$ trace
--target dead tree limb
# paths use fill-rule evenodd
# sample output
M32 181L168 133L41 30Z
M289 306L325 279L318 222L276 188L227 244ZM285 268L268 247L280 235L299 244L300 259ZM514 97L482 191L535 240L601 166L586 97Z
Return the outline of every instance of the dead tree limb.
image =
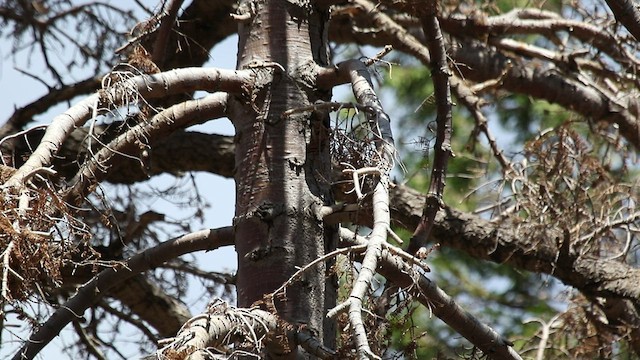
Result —
M522 358L513 350L511 341L500 335L494 330L463 309L433 281L429 279L422 273L418 272L410 265L399 257L393 255L388 251L382 251L378 272L399 287L404 288L435 315L468 340L475 346L493 359L505 359L514 360ZM347 245L358 245L367 244L368 240L343 227L340 231L341 241Z
M448 65L443 37L437 17L437 0L431 0L426 2L421 19L431 57L431 67L437 111L436 124L436 139L434 147L434 157L430 183L421 220L414 232L410 241L408 251L424 259L426 251L425 246L432 230L435 217L443 202L442 198L446 181L446 175L448 159L454 155L451 146L452 120L452 103L449 79L452 75Z
M28 339L18 353L14 356L13 360L33 359L68 323L77 318L82 317L82 313L96 302L110 289L137 274L160 265L165 262L185 254L200 251L210 251L223 246L233 245L233 228L226 227L212 230L204 230L192 233L168 241L140 253L127 260L122 268L110 268L101 272L92 280L81 287L76 294L64 304Z
M24 185L23 183L33 172L48 166L66 138L70 135L74 128L84 125L89 119L105 112L111 108L145 99L156 98L178 93L200 90L213 91L221 90L236 93L243 92L243 87L250 83L252 71L241 71L195 68L173 70L158 74L133 76L108 87L82 100L62 114L55 117L45 134L41 142L32 155L4 185L5 188L17 188Z

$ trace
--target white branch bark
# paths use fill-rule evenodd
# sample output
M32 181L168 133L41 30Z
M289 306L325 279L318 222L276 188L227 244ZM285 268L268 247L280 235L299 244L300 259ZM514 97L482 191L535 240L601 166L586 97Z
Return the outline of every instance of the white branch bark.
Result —
M209 68L184 68L152 75L139 75L114 84L82 100L62 114L55 117L35 151L29 158L4 185L5 188L15 188L23 186L26 176L35 170L48 166L62 144L75 128L83 125L92 117L105 112L110 108L117 107L135 100L157 98L178 93L191 92L198 90L211 91L219 90L236 93L242 92L243 86L251 82L252 71L244 71L224 70Z
M367 336L367 332L362 319L363 301L367 295L381 256L383 246L386 242L390 221L389 198L389 173L394 165L395 149L389 117L384 111L373 88L368 70L362 62L353 60L339 64L339 71L348 72L354 94L359 104L372 110L366 112L368 121L374 133L374 139L379 158L376 160L379 179L373 190L373 228L368 240L361 269L355 281L349 297L344 303L338 305L329 312L328 316L334 316L339 312L348 309L348 316L353 332L359 359L379 358L370 348ZM353 171L356 190L359 179L357 179L358 169Z
M226 354L233 348L227 345L243 344L241 351L236 348L236 352L253 352L252 357L259 357L263 348L269 346L269 341L277 341L281 347L283 342L287 342L286 348L292 348L298 345L302 346L310 353L321 359L335 359L335 352L323 346L307 328L290 324L272 313L258 308L243 309L230 306L220 300L212 302L204 313L195 316L186 322L175 337L161 342L164 346L158 350L155 359L172 359L176 358L192 360L200 360L211 359L213 355L219 354L219 358L235 358L233 354Z
M109 167L118 154L140 158L141 149L135 144L143 139L151 145L158 140L181 128L207 120L224 116L226 112L227 93L216 93L200 99L186 101L167 108L154 116L149 120L141 123L131 128L103 147L83 165L81 169L71 181L72 187L66 194L65 200L70 201L70 197L80 198L86 194L86 190L95 182L100 182L107 173Z

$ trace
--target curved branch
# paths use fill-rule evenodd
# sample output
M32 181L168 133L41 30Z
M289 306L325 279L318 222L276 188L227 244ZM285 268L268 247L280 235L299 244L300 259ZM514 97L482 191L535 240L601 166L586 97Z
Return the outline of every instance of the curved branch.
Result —
M0 128L0 139L20 131L28 123L32 121L35 115L43 113L60 102L68 101L79 95L86 94L96 90L100 85L100 80L94 77L89 78L70 85L65 85L56 89L50 89L45 95L34 101L14 111L10 118Z
M133 99L145 99L158 98L168 95L199 90L212 91L220 90L235 93L241 93L245 87L250 85L252 71L241 71L195 68L174 70L152 75L140 75L118 83L84 99L59 116L55 117L52 123L47 130L41 142L32 155L4 185L9 188L21 186L27 174L34 170L49 165L63 142L75 128L81 126L93 116L106 112L108 107L119 106Z
M418 257L425 257L426 251L424 247L430 235L436 214L443 204L442 197L446 183L445 179L449 157L453 156L451 145L452 121L452 104L449 80L451 73L447 60L443 37L437 17L437 7L436 0L427 1L425 12L421 16L427 44L432 60L431 65L437 112L436 122L437 128L431 177L421 221L411 237L408 252L414 254L419 253Z
M605 0L617 20L624 25L627 30L634 36L636 40L640 41L640 10L638 7L637 3L631 0Z
M170 107L153 116L150 120L142 122L123 133L101 149L88 160L71 182L72 186L65 195L66 200L76 204L80 202L92 185L103 180L107 176L109 167L121 154L128 155L141 159L139 162L150 161L147 147L176 130L184 127L214 118L222 117L226 112L227 93L217 93L201 99L187 101ZM146 156L142 154L147 151ZM146 167L149 165L141 164Z
M138 158L119 156L117 161L112 162L112 166L104 181L116 184L130 184L148 180L150 176L158 175L164 173L178 175L192 171L202 171L228 178L233 177L234 169L234 154L235 148L233 136L229 136L192 131L178 130L162 139L158 139L151 148L149 168L142 167ZM84 159L87 155L87 138L91 129L88 127L76 128L71 135L63 145L53 162L53 166L58 172L61 178L72 179L78 172L82 164L77 164L77 159ZM28 142L17 138L14 145L14 157L20 159L19 155L30 152L28 144L39 144L43 131L30 133L27 137ZM120 128L121 123L114 126L100 126L96 125L93 129L93 133L103 141L111 141L116 135L106 134L113 128ZM0 184L10 177L9 170L6 175L0 171ZM210 161L213 157L217 161ZM7 170L13 169L6 166Z
M112 268L102 271L92 280L81 287L76 294L63 305L29 338L18 353L14 356L13 360L33 359L65 326L75 318L80 317L82 313L108 291L121 283L137 274L160 265L165 262L179 256L197 251L211 251L223 246L233 245L233 227L227 227L213 230L204 230L188 234L160 244L153 248L144 251L127 260L123 268Z

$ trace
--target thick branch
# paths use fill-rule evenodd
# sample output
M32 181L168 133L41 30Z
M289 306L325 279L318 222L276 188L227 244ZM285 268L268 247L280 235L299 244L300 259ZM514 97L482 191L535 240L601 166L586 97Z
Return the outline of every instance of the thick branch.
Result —
M352 170L354 187L359 198L363 197L359 189L359 182L358 175L364 171L376 171L379 178L374 188L372 201L374 222L371 234L367 237L368 243L364 256L361 269L355 281L348 299L329 312L335 314L341 310L348 309L348 314L354 337L359 359L380 358L371 351L367 337L367 332L362 319L363 301L368 292L379 261L383 245L386 241L390 225L389 196L389 174L393 166L395 154L395 147L389 117L385 112L373 88L369 73L365 65L359 61L352 60L341 63L338 67L339 72L348 74L354 95L360 105L371 110L366 112L367 120L371 129L374 142L376 146L377 158L371 160L377 166L372 169L358 169Z
M178 93L200 90L212 91L221 90L239 94L251 81L251 71L237 71L195 68L174 70L157 74L136 76L124 81L120 82L81 101L59 116L55 117L44 136L41 142L32 155L5 184L5 187L17 187L21 185L25 178L35 170L49 165L63 142L75 128L81 126L93 116L106 112L109 108L119 106L126 102L132 102L136 100L156 98Z
M557 104L574 111L590 119L618 124L622 135L635 147L640 149L640 129L637 118L640 105L635 97L628 93L612 94L590 81L588 75L577 74L573 76L568 76L560 71L541 67L539 63L526 61L507 57L489 46L476 42L469 42L458 48L451 49L450 54L454 61L466 64L461 70L467 79L479 82L502 77L501 89L530 96Z
M172 132L189 125L210 119L224 116L226 109L226 101L227 95L223 93L217 93L201 99L187 101L173 106L158 113L152 119L142 122L128 130L105 146L88 160L77 175L71 181L72 187L65 196L66 200L78 204L92 186L106 177L113 161L123 154L139 159L144 167L149 166L144 163L150 161L147 147L153 145L156 141L165 137Z
M191 171L200 171L207 172L228 178L232 178L234 169L234 151L233 136L226 136L190 131L177 131L155 145L151 148L151 159L149 169L145 172L138 160L120 158L114 166L114 171L109 172L105 180L112 183L124 183L129 184L140 181L145 181L150 176L166 173L177 175Z
M449 78L451 74L447 61L443 38L437 17L437 9L436 0L426 2L426 9L421 17L429 51L432 60L431 65L437 112L436 122L437 126L436 139L434 150L434 157L430 182L422 218L418 226L413 233L408 250L409 253L420 252L420 257L425 256L422 247L426 244L431 232L436 214L441 207L448 161L453 154L451 146L452 120L452 105Z
M205 250L210 251L223 246L233 245L233 228L226 227L214 230L204 230L196 232L165 242L132 257L125 263L125 267L117 269L111 268L103 271L92 280L80 288L77 294L60 307L29 339L22 348L12 359L16 360L33 359L38 353L43 348L73 319L79 317L87 308L91 306L107 291L135 275L158 266L167 261L188 253Z
M177 299L166 292L161 288L142 274L139 274L116 286L113 286L105 295L116 299L131 310L131 312L154 328L163 337L173 335L180 327L191 315L187 306Z
M502 264L508 264L517 268L537 273L549 274L588 295L592 296L628 299L640 307L640 289L637 285L637 280L640 276L640 270L615 260L580 257L570 261L558 256L559 252L556 239L552 238L554 229L549 229L549 237L547 241L536 240L515 234L513 227L509 224L500 225L477 216L446 207L436 215L433 239L441 245L459 249L476 258L488 260ZM392 189L393 219L406 227L416 226L421 216L420 209L425 196L400 184Z

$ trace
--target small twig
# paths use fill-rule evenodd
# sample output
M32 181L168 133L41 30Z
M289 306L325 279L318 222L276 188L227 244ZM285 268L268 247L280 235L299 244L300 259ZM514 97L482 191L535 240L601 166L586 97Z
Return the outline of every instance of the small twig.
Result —
M9 295L8 277L11 269L10 266L10 262L11 254L15 245L14 241L10 241L6 248L1 255L3 263L2 281L2 285L1 294L3 299L10 301L11 299ZM18 276L21 281L25 281L19 275ZM15 275L18 275L14 272L11 272Z
M365 60L363 62L367 67L370 66L379 61L393 50L393 46L391 45L386 45L384 48L373 57Z
M359 245L355 246L351 246L344 248L340 248L335 250L320 257L300 268L283 284L269 295L270 298L274 298L280 293L286 293L286 288L290 286L302 276L302 274L312 267L320 263L325 262L330 259L342 254L353 252L360 252L366 250L366 245Z
M1 151L2 145L5 141L21 136L25 135L35 130L46 128L49 126L47 125L37 125L30 128L7 136L1 139L0 140L0 161L1 159L3 165L7 165L4 159L4 157Z
M394 239L397 243L402 245L405 242L389 227L387 230L389 235Z
M319 101L314 104L302 107L294 108L287 110L282 113L282 118L287 117L299 113L315 111L323 110L326 111L339 111L343 109L354 109L357 111L369 112L373 112L372 108L353 103L347 102L327 102Z
M365 197L362 193L359 177L362 175L372 174L377 175L383 175L378 167L363 167L365 168L353 169L344 169L342 173L351 173L353 181L354 188L353 190L356 194L359 201ZM363 179L364 182L364 176Z

